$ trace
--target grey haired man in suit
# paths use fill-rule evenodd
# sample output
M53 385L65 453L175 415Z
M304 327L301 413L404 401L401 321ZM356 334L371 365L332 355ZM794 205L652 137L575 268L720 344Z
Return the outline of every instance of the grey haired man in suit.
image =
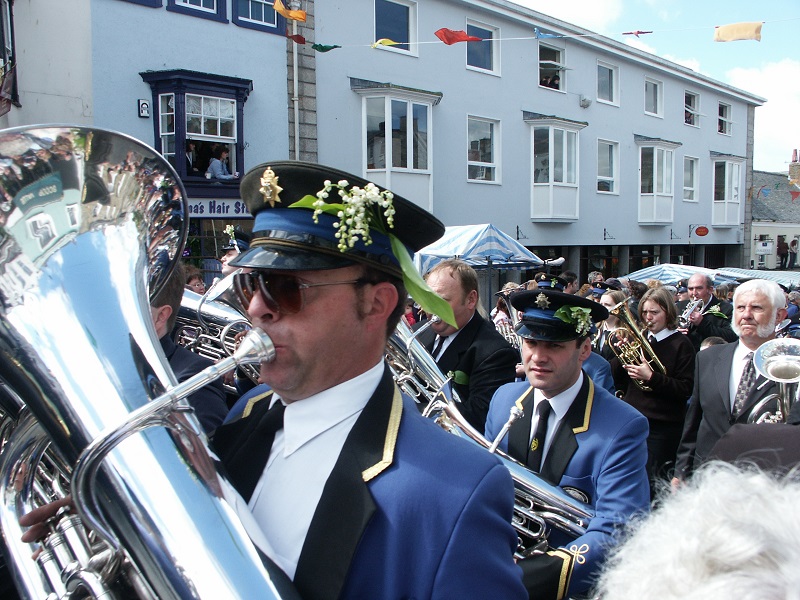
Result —
M756 373L752 367L752 353L765 342L774 338L776 326L786 317L786 300L783 292L775 282L759 279L754 279L741 284L736 290L733 301L732 327L739 337L739 341L710 347L697 354L694 387L677 456L676 473L673 485L686 478L707 459L713 446L733 424L747 422L748 415L759 400L774 391L776 384Z

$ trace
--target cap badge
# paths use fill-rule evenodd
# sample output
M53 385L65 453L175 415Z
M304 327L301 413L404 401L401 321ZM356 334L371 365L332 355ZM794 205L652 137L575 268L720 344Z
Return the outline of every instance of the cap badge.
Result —
M536 297L536 302L537 306L541 309L546 309L549 307L550 303L545 294L541 293Z
M265 201L269 203L270 207L274 207L276 203L280 203L279 194L283 189L278 184L278 177L269 166L263 173L260 179L261 186L259 191L264 197Z

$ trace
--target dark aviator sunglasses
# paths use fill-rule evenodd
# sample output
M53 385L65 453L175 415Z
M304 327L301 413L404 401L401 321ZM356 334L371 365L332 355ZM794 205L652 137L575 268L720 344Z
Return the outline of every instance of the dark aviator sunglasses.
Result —
M272 311L284 314L296 314L303 308L303 290L310 288L337 285L363 285L369 283L366 279L361 278L350 280L328 282L310 283L302 282L298 277L288 274L271 273L267 271L253 271L235 275L233 281L234 289L245 309L248 309L256 291L260 292L267 308Z

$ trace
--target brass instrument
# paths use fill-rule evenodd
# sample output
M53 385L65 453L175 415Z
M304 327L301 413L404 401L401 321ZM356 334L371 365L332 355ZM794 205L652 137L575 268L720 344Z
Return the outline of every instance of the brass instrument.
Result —
M609 309L609 313L617 317L619 324L618 328L609 332L606 343L610 346L623 365L639 365L647 363L654 372L666 374L666 369L656 355L646 337L643 333L647 328L640 329L628 307L626 299ZM653 390L642 379L631 379L642 391L648 392Z
M202 296L189 290L184 290L181 305L172 334L174 341L190 350L215 362L232 355L236 349L240 336L250 330L251 326L246 313L232 289L233 276L242 271L238 269L215 284ZM258 383L259 369L258 364L245 364L239 370L254 383ZM224 385L228 392L238 394L234 386Z
M402 391L412 396L421 407L423 416L431 418L447 431L496 454L512 476L515 488L515 505L512 523L518 535L517 558L524 558L546 550L548 537L553 526L575 537L583 535L593 514L592 508L574 499L558 487L550 484L509 456L497 449L497 445L510 426L511 418L495 442L490 443L464 419L457 406L459 401L447 378L442 374L432 357L416 338L422 328L414 333L402 319L387 345L386 358L396 382Z
M3 414L0 460L0 520L5 556L16 585L25 598L279 598L276 582L228 500L234 492L218 474L203 431L184 397L237 362L253 359L249 349L179 386L157 339L147 297L157 293L181 255L187 232L186 197L176 173L163 157L133 138L112 132L75 126L40 126L0 132L0 158L18 166L0 174L0 404ZM31 557L38 546L21 542L20 515L73 493L76 514L64 509L49 522L50 531L35 562ZM261 361L269 358L269 343L262 339L254 345Z
M690 300L687 305L683 311L678 317L678 322L679 328L684 329L688 328L690 324L689 316L697 310L703 303L703 299L697 298L699 299Z
M502 290L494 294L502 299L506 306L510 321L502 320L495 323L496 330L519 352L521 349L521 340L516 331L516 325L519 323L518 312L512 305L510 301L510 296L514 291Z
M751 410L748 416L748 423L785 423L794 404L797 400L800 389L800 340L789 337L772 339L764 343L755 351L752 358L754 367L759 374L766 378L779 384L779 391L762 398ZM776 409L769 410L774 404Z

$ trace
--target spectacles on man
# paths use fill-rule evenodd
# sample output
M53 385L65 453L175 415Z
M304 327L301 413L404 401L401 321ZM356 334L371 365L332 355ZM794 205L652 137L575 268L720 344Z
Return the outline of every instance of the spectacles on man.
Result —
M205 286L204 282L200 281L196 282L190 283L185 286L188 288L193 288L198 289L205 288Z
M271 273L267 271L252 271L235 275L233 282L235 292L242 302L244 308L248 309L256 291L260 292L268 309L274 312L280 312L284 314L296 314L303 308L303 290L310 288L337 285L363 285L369 283L366 279L361 278L349 280L327 282L309 283L303 282L295 275Z

